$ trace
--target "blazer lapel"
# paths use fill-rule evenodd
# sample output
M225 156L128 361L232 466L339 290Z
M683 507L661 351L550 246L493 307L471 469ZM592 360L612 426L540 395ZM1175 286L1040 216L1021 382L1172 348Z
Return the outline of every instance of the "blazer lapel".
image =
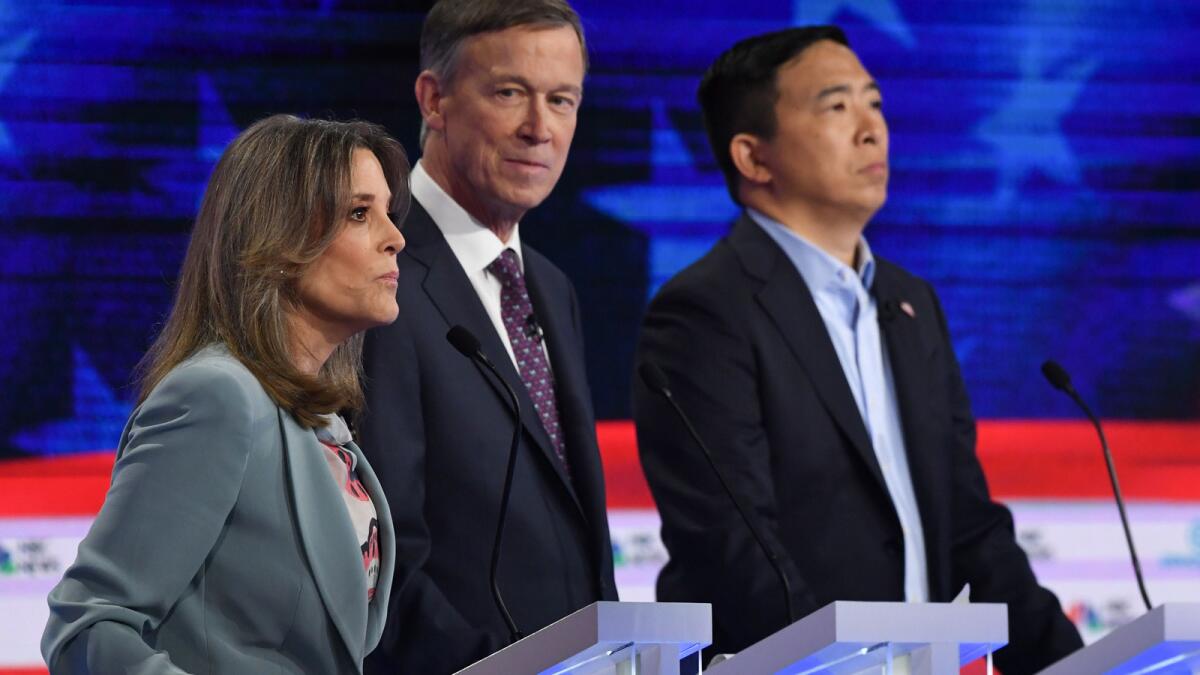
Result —
M569 461L577 479L592 476L590 461L597 453L578 451L586 447L585 439L572 438L574 426L572 416L587 405L576 400L576 393L586 388L586 376L580 363L570 356L573 346L565 337L571 333L565 308L552 307L543 284L542 261L537 253L525 247L525 280L534 311L543 330L553 376L561 429L564 435L564 442ZM583 508L576 490L577 485L568 477L547 436L544 444L539 444L561 479L568 488L582 514Z
M303 546L316 586L331 619L354 662L360 663L365 655L363 639L367 625L366 580L352 523L331 475L319 442L311 432L302 429L281 408L278 412L293 508Z
M801 276L775 242L746 214L735 225L729 240L742 262L745 273L764 282L757 297L790 349L810 378L816 393L880 487L886 491L886 486L862 419L829 336L811 293Z
M395 536L390 509L386 497L377 477L363 453L356 443L352 442L346 445L357 457L356 471L360 480L370 496L377 515L380 550L380 569L376 584L374 599L369 603L368 608L365 648L368 651L380 641L385 624L393 578L395 555Z
M931 517L943 511L927 501L935 494L934 463L939 460L930 454L937 451L936 442L937 431L929 425L935 421L926 406L932 386L929 381L930 363L935 347L921 336L921 321L933 318L913 316L899 309L901 302L913 302L914 298L905 298L901 284L884 262L878 265L875 282L871 291L877 302L880 329L892 373L895 393L901 420L906 452L924 526L927 531L934 527ZM932 533L927 533L926 541L933 541ZM945 420L936 420L939 425Z
M550 464L578 505L572 485L555 453L548 435L542 425L529 394L493 324L456 257L430 216L415 200L406 223L405 234L411 236L405 252L428 268L423 288L449 326L461 325L469 330L480 340L481 348L516 394L520 405L521 421L524 432ZM485 368L476 364L477 369L506 407L510 406L508 394ZM537 305L531 289L531 302Z

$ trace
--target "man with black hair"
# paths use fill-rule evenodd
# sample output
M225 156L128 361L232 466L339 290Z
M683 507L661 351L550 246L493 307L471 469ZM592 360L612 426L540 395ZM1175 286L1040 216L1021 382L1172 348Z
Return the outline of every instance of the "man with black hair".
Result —
M667 283L651 303L643 324L637 360L658 364L768 543L780 557L798 619L835 600L950 601L969 583L971 600L1008 604L1010 645L997 653L997 664L1007 674L1034 672L1082 645L1052 592L1040 587L1015 537L1010 512L992 500L975 451L975 425L941 307L931 285L873 254L862 232L885 200L888 178L888 133L878 87L836 27L806 27L744 39L720 56L704 76L698 95L713 152L744 215L707 255ZM639 382L633 392L641 460L663 520L663 538L672 558L657 580L659 601L710 601L714 608L714 652L739 651L788 623L779 579L684 429L658 395Z

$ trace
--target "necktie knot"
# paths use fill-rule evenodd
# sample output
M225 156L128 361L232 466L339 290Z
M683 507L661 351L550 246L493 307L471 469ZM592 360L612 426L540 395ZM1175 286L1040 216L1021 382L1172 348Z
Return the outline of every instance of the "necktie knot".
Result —
M519 263L516 252L510 248L506 248L493 262L489 264L488 269L491 272L503 283L507 284L521 278L521 273Z

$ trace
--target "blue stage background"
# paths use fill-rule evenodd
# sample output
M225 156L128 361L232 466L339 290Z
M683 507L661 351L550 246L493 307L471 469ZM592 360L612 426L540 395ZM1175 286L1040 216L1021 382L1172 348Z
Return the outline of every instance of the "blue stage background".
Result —
M571 161L556 193L523 223L523 237L559 263L575 281L584 304L592 384L600 417L625 418L637 322L648 296L666 278L704 252L736 216L706 145L694 94L698 77L716 54L741 37L798 23L835 22L845 27L863 61L881 83L893 144L890 201L867 231L873 249L932 281L941 293L977 415L995 418L1074 417L1075 411L1036 372L1043 358L1057 357L1072 371L1077 385L1106 417L1196 419L1200 413L1200 4L1127 0L1023 0L1012 2L894 0L580 1L593 63ZM240 127L274 112L378 120L398 135L415 160L419 118L411 93L423 4L348 0L241 2L68 2L0 0L0 456L49 455L114 447L130 406L129 374L164 314L199 196L215 158Z

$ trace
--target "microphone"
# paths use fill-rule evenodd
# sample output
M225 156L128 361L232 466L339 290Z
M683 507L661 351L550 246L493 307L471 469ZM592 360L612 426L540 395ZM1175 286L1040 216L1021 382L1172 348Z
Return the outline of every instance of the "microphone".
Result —
M526 337L533 339L535 342L540 344L544 338L544 332L535 315L530 314L526 319L523 331Z
M703 441L682 408L674 398L665 375L656 365L644 361L638 368L639 374L647 386L653 391L663 396L674 410L696 444L700 449L723 489L733 504L758 545L764 553L777 576L784 591L785 606L789 625L796 620L791 594L791 585L783 571L779 557L775 551L768 545L748 515L747 511L730 487L725 474L716 463L709 449Z
M905 315L910 319L916 319L916 312L913 306L908 302L894 297L879 301L877 313L880 321L884 323L889 323L898 319L901 314Z
M1046 360L1041 369L1044 376L1054 388L1068 395L1084 413L1092 423L1098 433L1120 518L1129 550L1138 587L1147 611L1153 608L1146 589L1143 575L1132 537L1123 499L1120 489L1114 463L1101 423L1071 384L1070 377L1064 368L1053 360Z
M899 302L892 298L879 303L877 313L879 320L885 323L889 323L895 320L899 313Z
M455 325L446 333L446 338L454 348L464 356L483 366L495 376L509 396L513 418L513 429L495 536L492 551L490 567L490 583L493 597L497 607L510 632L511 642L516 642L523 637L505 604L498 582L498 568L504 529L512 487L521 428L520 417L520 404L516 392L501 375L489 358L483 353L479 340L468 330L460 325Z

